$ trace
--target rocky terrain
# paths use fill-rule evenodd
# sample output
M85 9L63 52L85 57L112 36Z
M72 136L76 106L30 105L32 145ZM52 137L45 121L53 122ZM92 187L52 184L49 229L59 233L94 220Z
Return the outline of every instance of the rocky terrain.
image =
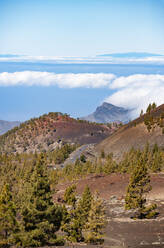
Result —
M129 121L130 117L130 111L127 109L121 108L123 107L118 107L106 102L104 102L101 106L97 107L97 108L94 113L91 114L85 117L81 118L82 119L87 120L91 122L103 123L116 122L121 122L126 123Z
M151 180L152 190L149 194L147 198L149 203L156 203L158 206L159 215L156 219L142 220L134 220L130 218L132 212L124 209L124 200L127 184L128 186L129 175L125 174L98 175L93 175L83 179L77 180L73 182L77 185L77 191L79 195L82 193L86 185L88 185L93 193L98 190L100 196L103 200L106 206L107 222L105 238L105 241L103 245L93 246L88 245L84 247L94 247L127 248L136 248L140 247L145 248L160 248L164 247L164 195L163 191L164 185L164 173L158 174L151 174ZM62 198L65 190L71 183L67 182L57 185L57 193L54 197L55 201ZM83 247L82 245L72 245L72 247Z

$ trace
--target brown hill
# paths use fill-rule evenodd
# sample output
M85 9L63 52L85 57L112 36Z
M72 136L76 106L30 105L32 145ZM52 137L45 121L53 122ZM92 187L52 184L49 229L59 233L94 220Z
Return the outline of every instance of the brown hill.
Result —
M94 123L90 123L86 121L77 120L69 117L68 115L59 113L50 113L42 116L38 118L32 119L9 131L0 137L0 152L27 152L42 151L53 150L58 146L61 141L71 143L76 143L82 145L82 144L97 143L101 141L110 135L114 131L114 127L110 127Z
M110 153L112 152L115 158L119 160L123 154L123 153L128 151L133 147L142 149L148 142L150 146L153 146L155 143L162 147L164 146L164 128L163 130L164 124L164 104L163 104L150 112L143 115L137 119L125 125L114 133L112 135L101 142L96 146L96 150L99 154L103 149L106 153ZM147 130L150 128L150 131Z

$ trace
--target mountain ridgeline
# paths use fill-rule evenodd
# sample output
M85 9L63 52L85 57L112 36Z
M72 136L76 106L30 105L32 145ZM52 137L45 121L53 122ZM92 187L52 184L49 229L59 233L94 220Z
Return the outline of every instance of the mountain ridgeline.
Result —
M126 109L122 107L118 107L109 103L105 102L102 105L96 108L96 111L89 115L85 117L80 118L91 122L103 123L116 122L120 123L119 122L127 123L129 121L130 117L130 110Z
M3 153L23 153L52 151L66 143L79 145L92 144L97 144L96 147L95 154L99 154L103 150L107 154L112 153L116 159L121 159L122 155L130 150L132 147L136 149L143 149L148 142L152 147L155 143L160 147L164 147L164 104L153 109L148 108L148 112L144 114L142 113L140 117L132 121L128 122L129 110L107 103L103 103L92 115L85 120L76 119L69 117L69 115L56 112L57 113L52 112L30 120L23 123L0 136L0 152ZM122 125L115 123L108 123L111 122L120 122L129 123ZM107 124L102 124L102 122L107 122Z
M110 135L118 127L114 126L109 126L101 124L94 123L90 123L87 121L81 120L77 120L70 117L66 114L56 112L56 113L51 112L51 113L30 120L20 124L20 126L13 129L9 131L0 137L0 152L8 152L6 153L16 152L20 153L25 152L33 152L50 151L55 149L62 143L72 143L81 145L84 144L98 143Z
M96 151L100 153L103 150L106 154L113 153L114 157L119 160L120 160L124 153L128 152L131 148L138 149L143 149L147 143L151 146L150 147L154 146L156 143L159 147L163 148L164 146L164 104L157 107L156 108L152 109L148 107L147 111L145 114L141 114L140 117L128 123L123 126L109 137L104 140L97 145L96 150Z

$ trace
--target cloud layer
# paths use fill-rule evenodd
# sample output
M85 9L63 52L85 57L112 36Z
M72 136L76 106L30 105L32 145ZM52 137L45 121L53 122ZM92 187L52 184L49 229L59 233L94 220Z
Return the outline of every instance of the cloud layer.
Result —
M164 75L151 75L135 74L137 75L133 75L126 77L121 77L117 78L110 84L110 88L116 90L116 92L115 93L111 95L106 99L105 100L119 106L124 106L122 107L133 109L132 114L132 118L134 118L139 115L139 114L142 108L145 112L148 103L155 102L159 105L164 103Z
M30 62L41 63L60 64L110 64L147 64L160 65L164 65L164 55L160 56L151 56L151 54L144 57L116 57L111 55L109 56L100 56L102 55L96 56L85 57L61 56L38 56L18 55L0 55L0 62Z
M80 73L76 74L72 73L58 74L47 72L28 71L24 71L22 72L18 72L10 73L6 72L0 73L0 86L11 86L22 85L31 86L35 85L42 86L57 86L63 88L77 88L79 87L94 88L109 87L110 83L117 77L113 74L97 73Z
M111 90L114 90L114 93L109 96L105 101L109 102L118 106L122 106L126 108L132 109L132 118L136 117L140 112L141 109L146 109L148 103L155 101L158 105L164 103L164 75L152 74L153 75L135 74L130 76L124 77L117 77L113 74L103 73L85 73L73 74L75 73L58 74L46 72L26 71L21 72L17 72L11 73L6 72L0 73L0 86L15 86L19 85L30 86L55 86L63 88L76 88L80 87L91 88L103 88L105 87L110 94Z

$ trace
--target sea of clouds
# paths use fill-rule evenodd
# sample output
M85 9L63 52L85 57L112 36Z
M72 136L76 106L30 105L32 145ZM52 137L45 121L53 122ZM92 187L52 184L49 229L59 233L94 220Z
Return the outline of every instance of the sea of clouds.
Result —
M117 77L116 75L108 73L73 73L57 74L49 72L27 71L22 72L18 72L10 73L6 72L0 73L0 86L6 87L11 86L40 86L44 87L55 86L62 88L105 88L109 91L109 97L103 100L110 103L115 105L124 107L132 110L132 118L134 118L140 113L141 109L145 110L149 102L155 102L159 105L164 103L164 75L152 74L153 75L136 74L129 76L125 76ZM111 94L111 91L115 93Z

